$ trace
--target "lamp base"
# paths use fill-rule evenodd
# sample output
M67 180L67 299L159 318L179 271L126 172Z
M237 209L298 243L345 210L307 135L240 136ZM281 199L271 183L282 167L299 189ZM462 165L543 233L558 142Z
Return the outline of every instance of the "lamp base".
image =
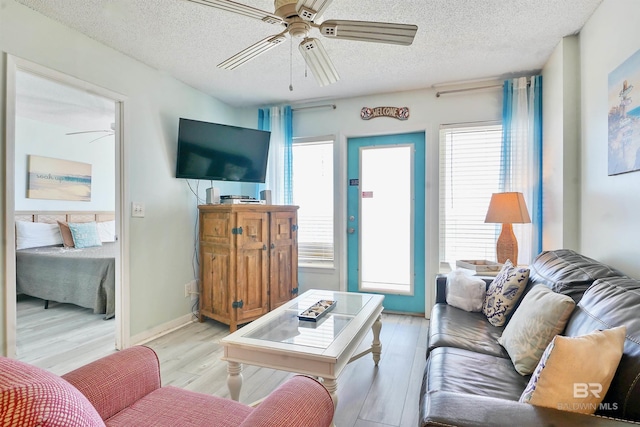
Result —
M503 223L501 233L498 238L496 246L497 258L498 263L504 264L507 260L511 261L513 265L517 265L518 261L518 245L511 223Z

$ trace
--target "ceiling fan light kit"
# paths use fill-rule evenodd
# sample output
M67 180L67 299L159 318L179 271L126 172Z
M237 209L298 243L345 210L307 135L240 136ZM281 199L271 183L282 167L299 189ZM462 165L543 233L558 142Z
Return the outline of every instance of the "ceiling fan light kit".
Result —
M196 3L235 13L271 24L282 25L286 28L281 33L267 37L218 64L219 68L233 70L285 41L287 35L302 39L299 49L307 65L311 70L320 86L324 86L339 81L339 76L325 49L317 38L308 37L312 28L318 29L321 35L332 38L367 42L384 43L408 46L413 42L418 28L414 25L379 22L344 20L331 20L318 24L314 20L322 15L333 0L274 0L275 13L271 13L229 0L186 0Z

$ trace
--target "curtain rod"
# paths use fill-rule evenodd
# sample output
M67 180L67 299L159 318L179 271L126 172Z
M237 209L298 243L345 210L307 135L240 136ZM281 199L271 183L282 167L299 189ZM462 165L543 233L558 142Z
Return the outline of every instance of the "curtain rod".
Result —
M461 89L456 89L441 91L436 92L436 97L439 97L444 94L454 93L477 90L495 88L501 88L504 86L501 84L496 84L494 85L489 85L485 86L473 87Z
M322 108L329 108L336 109L336 105L334 104L323 104L325 105L321 105L302 107L292 108L292 111L297 111L309 109Z

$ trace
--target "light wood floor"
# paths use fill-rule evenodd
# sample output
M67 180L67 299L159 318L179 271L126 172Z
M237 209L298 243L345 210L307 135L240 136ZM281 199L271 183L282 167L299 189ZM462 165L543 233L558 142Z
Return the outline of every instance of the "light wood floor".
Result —
M383 350L379 367L375 368L370 354L354 362L345 368L338 380L338 408L334 418L339 427L359 427L418 426L418 400L425 360L428 321L420 317L384 314L381 335ZM20 359L60 374L114 351L113 330L115 322L102 320L102 316L92 314L87 310L71 305L52 303L49 310L42 310L41 300L29 299L18 304L18 350ZM228 334L228 326L207 319L204 323L194 323L145 344L157 351L160 360L163 385L171 385L228 398L226 363L220 360L222 349L218 341ZM240 400L245 403L251 403L263 397L292 375L285 372L245 365L243 372L244 380ZM371 344L372 336L370 332L363 342L362 349Z

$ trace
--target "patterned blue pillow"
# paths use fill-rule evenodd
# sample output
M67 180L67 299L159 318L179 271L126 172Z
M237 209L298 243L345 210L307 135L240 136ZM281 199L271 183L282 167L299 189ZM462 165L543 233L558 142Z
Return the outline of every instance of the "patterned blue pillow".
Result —
M510 260L507 260L500 272L492 282L487 290L482 310L490 323L495 326L502 326L506 323L507 317L514 308L521 296L527 284L529 276L529 268L518 268L513 266Z
M95 222L87 222L85 223L68 223L73 239L75 248L85 248L89 247L102 246L97 227Z

